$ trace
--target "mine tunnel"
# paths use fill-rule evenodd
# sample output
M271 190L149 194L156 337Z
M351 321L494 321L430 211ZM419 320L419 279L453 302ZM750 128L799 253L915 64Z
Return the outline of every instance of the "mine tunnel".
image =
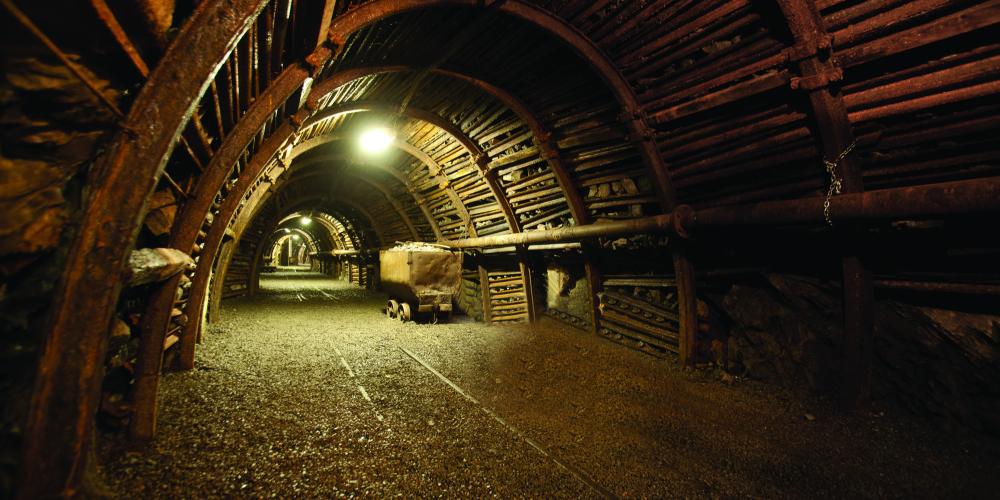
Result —
M573 498L986 498L1000 490L1000 7L996 0L96 0L65 2L1 0L0 150L0 498L229 498L428 497Z

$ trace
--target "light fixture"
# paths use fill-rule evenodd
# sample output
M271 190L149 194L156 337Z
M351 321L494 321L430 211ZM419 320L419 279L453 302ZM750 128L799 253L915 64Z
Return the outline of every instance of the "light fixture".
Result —
M300 240L300 236L298 234L294 234L296 235L293 235L293 239L296 241Z
M301 224L304 226L308 226L312 221L311 217L307 215L303 215L300 219Z
M391 144L395 138L394 132L387 127L373 127L363 132L359 138L360 147L363 152L371 154L377 154L386 150Z

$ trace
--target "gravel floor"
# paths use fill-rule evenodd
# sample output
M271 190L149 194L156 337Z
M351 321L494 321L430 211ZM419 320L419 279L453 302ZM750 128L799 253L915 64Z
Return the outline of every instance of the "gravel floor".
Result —
M730 387L700 373L683 373L667 363L545 319L533 326L491 327L461 320L447 325L400 324L380 314L385 296L309 273L282 273L263 279L261 297L224 303L225 321L209 328L194 371L166 375L161 386L159 435L149 448L132 452L120 435L105 436L99 450L110 485L122 497L147 496L161 498L388 496L509 497L598 497L605 495L655 497L989 497L1000 488L998 452L970 436L945 435L924 423L893 416L835 414L821 401L802 400L769 386L743 382ZM404 348L453 383L457 390L408 355Z

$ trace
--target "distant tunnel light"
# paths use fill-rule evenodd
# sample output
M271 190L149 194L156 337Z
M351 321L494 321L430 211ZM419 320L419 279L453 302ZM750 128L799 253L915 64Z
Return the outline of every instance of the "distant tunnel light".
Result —
M360 146L362 150L367 153L377 154L386 150L395 138L393 133L388 129L383 127L369 129L362 133L360 137Z
M303 226L307 226L312 223L312 219L308 216L302 216L300 220L300 221Z

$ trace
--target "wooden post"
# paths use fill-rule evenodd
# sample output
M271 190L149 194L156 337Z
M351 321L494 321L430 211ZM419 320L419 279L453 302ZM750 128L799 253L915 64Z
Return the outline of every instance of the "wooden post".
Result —
M523 248L519 248L518 252L519 264L519 268L524 286L524 290L526 302L528 318L528 323L534 323L536 320L536 307L533 290L533 284L532 275L528 259L527 251Z
M588 244L584 244L583 248L584 268L586 276L588 282L590 307L592 318L591 332L597 335L600 331L600 306L599 295L603 290L603 277L600 268L594 261L593 248Z
M490 325L492 321L492 314L490 293L488 271L481 263L478 267L478 271L480 280L483 314L483 322Z

